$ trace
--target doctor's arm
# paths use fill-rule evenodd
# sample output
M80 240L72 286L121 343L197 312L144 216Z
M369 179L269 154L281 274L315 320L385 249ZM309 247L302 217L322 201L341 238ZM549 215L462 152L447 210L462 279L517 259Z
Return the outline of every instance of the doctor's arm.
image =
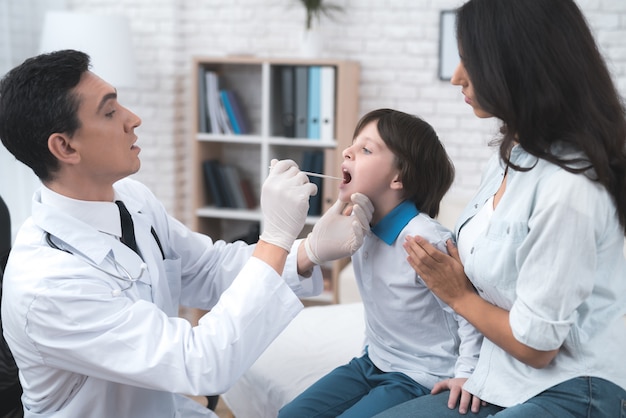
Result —
M547 366L558 353L558 349L544 351L535 349L517 340L514 335L509 320L509 311L505 310L486 301L476 293L470 281L466 276L457 250L452 241L448 241L447 245L450 255L445 254L434 247L421 237L407 237L404 247L408 254L408 260L410 264L434 293L486 337L518 360L534 368L542 368Z

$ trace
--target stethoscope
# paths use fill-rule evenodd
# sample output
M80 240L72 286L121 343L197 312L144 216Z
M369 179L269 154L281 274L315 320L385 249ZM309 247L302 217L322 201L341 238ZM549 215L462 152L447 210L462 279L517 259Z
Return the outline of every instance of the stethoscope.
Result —
M90 266L116 279L129 283L128 286L121 289L115 289L111 292L113 297L121 296L121 293L131 288L143 275L147 269L147 265L144 261L140 265L140 271L137 276L133 276L123 265L116 261L114 257L109 254L106 258L116 268L116 273L113 273L103 268L84 257L78 257ZM49 246L55 249L74 255L72 252L65 248L61 248L53 242L52 238L50 233L46 231L46 240Z

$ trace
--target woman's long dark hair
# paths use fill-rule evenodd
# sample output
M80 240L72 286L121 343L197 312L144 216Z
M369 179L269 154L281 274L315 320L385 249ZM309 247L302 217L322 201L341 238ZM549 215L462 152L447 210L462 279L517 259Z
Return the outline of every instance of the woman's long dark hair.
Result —
M624 106L582 13L573 0L470 0L457 11L457 40L465 68L474 86L475 99L482 109L503 121L502 134L499 144L501 157L511 169L529 170L510 163L508 154L515 141L528 152L574 173L583 173L606 188L615 201L620 222L626 236L626 117ZM566 159L552 153L551 146L557 142L569 144L584 153L585 159Z

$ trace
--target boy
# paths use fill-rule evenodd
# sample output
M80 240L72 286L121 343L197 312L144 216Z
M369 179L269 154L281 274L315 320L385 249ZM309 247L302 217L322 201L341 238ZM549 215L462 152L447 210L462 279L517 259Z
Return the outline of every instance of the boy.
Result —
M357 124L352 145L343 151L344 161L342 165L344 180L339 189L339 199L347 203L355 192L361 193L369 198L374 208L371 233L366 236L362 247L351 257L365 311L366 335L364 355L330 372L281 410L278 417L368 417L404 401L430 393L434 385L443 379L450 379L446 386L451 388L450 403L457 404L463 383L473 371L478 355L482 337L473 327L432 294L406 260L406 253L403 247L405 237L419 234L444 251L452 234L432 218L438 214L440 201L453 182L454 168L432 127L417 117L389 109L379 109L366 114ZM470 398L465 392L461 400L461 407L467 409ZM318 249L307 245L312 261Z

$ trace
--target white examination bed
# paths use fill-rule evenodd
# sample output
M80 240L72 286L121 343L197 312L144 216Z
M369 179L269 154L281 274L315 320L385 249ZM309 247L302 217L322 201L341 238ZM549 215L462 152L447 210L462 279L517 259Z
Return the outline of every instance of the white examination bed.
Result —
M361 303L351 303L326 306L307 307L299 314L254 364L222 398L233 413L236 418L275 418L279 409L336 366L343 364L361 353L364 337L363 307Z

